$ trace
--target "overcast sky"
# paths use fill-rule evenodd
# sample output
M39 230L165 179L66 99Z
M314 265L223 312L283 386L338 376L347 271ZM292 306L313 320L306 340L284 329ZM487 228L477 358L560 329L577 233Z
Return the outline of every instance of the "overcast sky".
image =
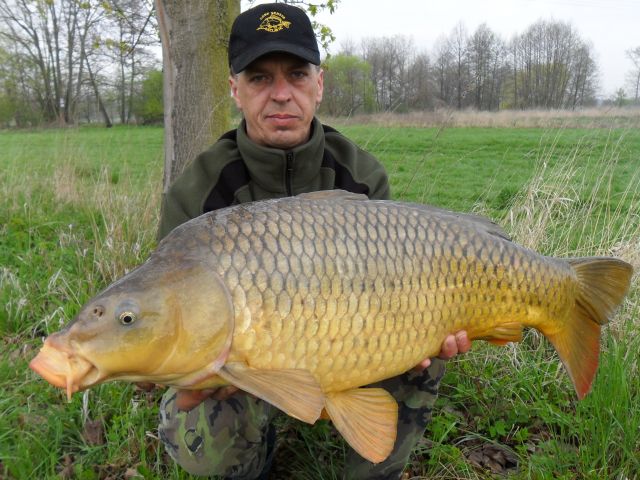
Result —
M632 65L625 55L626 50L640 45L640 0L341 0L334 15L322 14L317 19L331 27L336 37L336 44L330 49L333 53L340 49L340 42L350 39L358 44L361 38L389 36L400 34L412 37L417 49L426 49L430 55L439 37L448 35L460 21L471 34L480 24L485 23L505 40L509 40L513 35L522 33L529 26L539 19L549 19L571 22L583 40L592 42L600 72L601 95L608 96L624 85L626 73L632 69ZM248 8L245 0L242 9ZM258 1L253 4L268 2Z

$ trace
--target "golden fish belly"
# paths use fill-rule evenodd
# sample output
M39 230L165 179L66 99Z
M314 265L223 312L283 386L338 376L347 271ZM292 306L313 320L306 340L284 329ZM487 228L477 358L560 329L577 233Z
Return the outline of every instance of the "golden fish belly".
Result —
M340 391L394 376L409 369L425 358L437 354L447 334L464 329L473 337L484 337L500 324L515 323L534 326L563 319L573 300L575 281L570 269L563 261L541 256L491 234L475 229L465 221L453 221L450 217L428 214L419 208L401 208L392 203L381 205L364 202L346 202L327 209L312 209L301 201L289 203L287 209L252 211L228 216L222 225L217 225L211 250L220 258L220 273L231 292L235 314L235 326L230 360L245 360L250 366L263 369L294 368L310 370L325 391Z

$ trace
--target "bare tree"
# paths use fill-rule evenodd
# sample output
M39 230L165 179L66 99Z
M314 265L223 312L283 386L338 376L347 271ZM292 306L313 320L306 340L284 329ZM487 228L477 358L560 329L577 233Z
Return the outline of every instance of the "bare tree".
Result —
M597 69L590 46L583 44L574 49L571 62L571 73L570 80L567 87L567 92L565 106L572 109L595 102L595 87L597 83L596 75Z
M408 70L406 81L406 97L410 109L420 110L429 109L434 106L434 87L432 77L432 69L429 57L425 51L415 56Z
M475 108L479 110L494 110L499 108L501 90L504 78L504 54L505 50L504 43L486 24L481 24L469 39L467 49L468 55L469 71L471 79L471 97Z
M454 74L454 66L452 54L452 46L449 38L444 37L440 37L436 43L434 57L435 59L433 72L437 89L437 95L440 101L446 105L452 105L454 98L454 84L453 80Z
M468 59L468 35L466 29L461 22L454 29L450 38L450 51L453 59L454 71L454 77L453 79L455 87L456 107L460 109L464 108L469 101L465 99L470 90L471 83Z
M79 2L71 2L59 0L38 1L16 0L0 0L0 18L2 27L0 35L14 46L18 55L28 61L23 65L31 71L24 73L30 78L29 85L30 92L39 104L46 121L64 124L72 122L77 91L76 85L81 75L81 62L79 58L77 27L78 17L84 6Z
M106 13L106 18L109 22L108 27L101 39L106 50L115 66L116 89L118 93L118 106L120 121L124 123L130 123L132 116L132 104L141 78L146 72L145 66L150 64L152 55L148 47L156 45L158 40L156 33L154 3L150 0L108 0L104 2Z
M393 37L373 38L366 38L361 43L362 57L371 67L371 77L376 89L376 102L379 109L385 111L400 111L408 109L406 85L406 81L413 54L413 42L409 37L398 35Z
M86 66L88 79L88 83L98 105L99 111L107 128L112 127L112 122L105 105L101 93L97 73L100 69L99 64L94 53L99 47L99 43L97 39L105 18L105 11L102 4L92 4L88 2L79 23L81 31L80 52L81 64L80 73L82 73L82 66ZM81 86L80 80L77 87ZM92 118L88 116L88 122Z
M49 123L70 124L76 122L78 103L92 97L97 99L107 125L111 124L101 93L104 88L98 80L107 76L114 78L116 71L112 69L113 61L107 63L101 55L106 45L116 46L126 69L122 68L119 81L111 81L112 85L121 84L125 93L121 98L121 116L126 121L129 117L130 107L139 74L143 72L144 45L151 27L151 0L9 0L0 0L0 37L9 48L13 60L10 65L23 70L17 76L22 79L22 92L26 102L38 105L42 121ZM116 1L121 5L127 5L127 14L120 15L126 28L121 29L130 37L119 36L115 42L109 32L115 31L107 21L114 18ZM107 75L100 75L102 69Z
M513 73L512 83L514 87L513 96L515 100L513 105L523 108L539 107L552 108L574 107L585 103L595 89L597 68L590 47L579 36L570 24L561 22L538 21L522 34L514 39L510 48Z
M634 67L628 74L629 83L634 94L634 102L636 103L640 102L640 46L627 50L626 53L627 57L630 59L634 66Z

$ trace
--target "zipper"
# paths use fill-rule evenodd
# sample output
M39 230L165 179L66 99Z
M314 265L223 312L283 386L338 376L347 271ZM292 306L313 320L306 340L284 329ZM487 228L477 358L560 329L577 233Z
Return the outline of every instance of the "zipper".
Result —
M292 188L293 166L293 158L294 156L293 152L286 152L286 171L285 180L287 196L292 196Z

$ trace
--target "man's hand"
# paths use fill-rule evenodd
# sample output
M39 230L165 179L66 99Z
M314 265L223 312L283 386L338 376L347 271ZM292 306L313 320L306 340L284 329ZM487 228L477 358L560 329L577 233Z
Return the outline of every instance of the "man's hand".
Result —
M438 358L447 360L450 359L459 353L465 353L471 349L471 342L468 338L466 331L460 331L453 335L447 336L444 341ZM429 367L431 363L431 359L425 359L413 369L417 371L421 371Z

